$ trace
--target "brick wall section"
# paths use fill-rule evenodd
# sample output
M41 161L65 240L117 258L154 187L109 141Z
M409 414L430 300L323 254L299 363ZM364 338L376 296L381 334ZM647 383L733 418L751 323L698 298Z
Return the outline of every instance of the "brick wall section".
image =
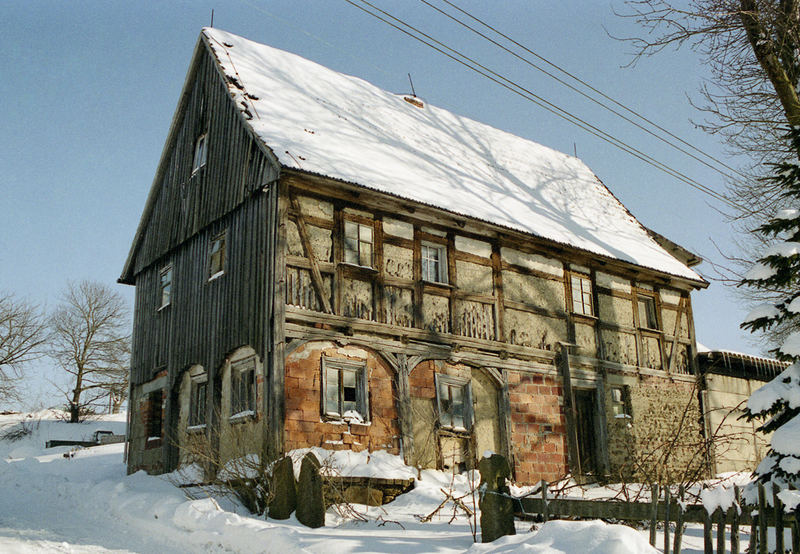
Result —
M399 454L399 431L392 370L374 353L352 347L339 348L329 343L309 343L298 348L287 357L285 367L286 420L285 435L285 447L287 451L299 448L318 446L329 449L350 449L354 451L370 450L385 450L393 454ZM321 358L323 356L360 361L366 359L367 367L370 415L371 422L367 425L351 424L334 421L324 421L321 412Z
M703 428L697 392L692 382L672 381L666 378L656 377L642 377L639 382L630 385L630 399L632 419L615 419L612 413L608 411L609 458L611 466L611 479L644 479L648 482L675 482L681 478L683 472L701 470L701 478L707 475L707 462L700 454L703 437ZM610 397L606 402L610 409Z
M516 482L524 484L533 484L541 480L554 481L568 473L568 460L566 440L566 425L561 405L562 387L555 377L508 371L511 430L511 445L515 463Z

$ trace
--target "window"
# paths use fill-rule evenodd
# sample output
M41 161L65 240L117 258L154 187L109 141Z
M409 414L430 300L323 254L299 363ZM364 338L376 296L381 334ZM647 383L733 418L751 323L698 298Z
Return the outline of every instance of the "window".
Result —
M329 417L340 418L358 422L365 422L369 420L366 367L366 363L322 357L323 386L323 414Z
M211 242L209 258L209 279L213 279L220 276L224 273L226 254L226 231L223 231L214 237Z
M193 380L191 389L189 425L193 426L206 425L206 403L208 386L207 379L201 380Z
M195 144L192 174L196 172L206 164L207 154L207 134L204 133L198 137Z
M446 273L447 263L446 246L442 245L423 243L421 247L422 280L432 282L447 283L447 271Z
M587 276L573 275L571 277L572 301L572 311L575 313L592 316L593 312L592 291L590 279Z
M172 265L163 267L160 273L160 302L159 309L163 308L171 304L172 269Z
M345 220L344 225L345 234L344 243L344 262L354 264L366 267L373 267L373 261L372 257L373 247L373 230L372 226Z
M162 434L162 416L163 390L158 390L148 394L147 419L146 425L147 437L149 439L161 438Z
M638 296L637 301L638 306L639 326L651 329L659 329L656 308L655 298L647 296Z
M628 386L624 386L620 387L611 387L611 410L614 417L620 419L630 419L632 410L630 404L630 390Z
M458 431L465 431L470 429L472 424L472 402L469 381L446 375L435 374L438 413L441 427Z
M247 415L249 413L255 414L255 358L251 358L232 364L231 371L231 416Z

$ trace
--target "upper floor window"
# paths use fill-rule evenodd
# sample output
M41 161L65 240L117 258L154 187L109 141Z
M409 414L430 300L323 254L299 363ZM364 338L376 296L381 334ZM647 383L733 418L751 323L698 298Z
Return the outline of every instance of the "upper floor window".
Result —
M189 426L206 425L206 405L208 385L207 378L203 375L201 378L193 379L191 389Z
M345 220L344 223L344 262L354 264L366 267L373 267L373 230L372 226Z
M197 138L195 145L192 172L193 173L197 172L202 167L206 164L207 156L207 134L205 133Z
M472 423L472 405L470 384L467 380L441 374L435 374L436 386L436 396L440 427L460 431L470 430Z
M637 299L639 326L642 327L655 330L659 329L655 298L650 296L643 296L639 295Z
M223 231L214 237L211 242L209 260L209 279L212 279L221 275L224 274L226 254L226 231Z
M256 365L255 358L249 358L247 359L233 363L231 367L231 416L247 415L249 413L255 413L256 399L255 374Z
M322 357L323 394L322 403L325 416L346 419L358 422L364 422L369 421L366 367L366 363Z
M447 249L445 245L429 243L422 243L421 248L421 258L422 280L432 282L447 283Z
M172 265L167 265L160 271L160 300L159 309L170 305L171 301L172 271Z
M594 315L593 310L592 293L591 280L586 276L572 274L571 278L572 300L572 312L590 316Z

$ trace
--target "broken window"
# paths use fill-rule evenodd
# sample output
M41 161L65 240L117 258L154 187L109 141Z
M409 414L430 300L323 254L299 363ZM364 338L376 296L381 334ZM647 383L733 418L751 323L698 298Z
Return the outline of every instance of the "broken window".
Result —
M594 315L593 308L591 280L588 276L574 275L571 276L572 302L572 312L590 316Z
M172 266L167 264L160 272L160 300L159 309L163 308L171 304L172 270Z
M347 220L344 223L344 262L367 267L373 267L373 229L371 225L367 225Z
M209 258L209 279L213 279L220 276L224 273L226 254L226 231L222 231L212 239L211 244Z
M255 358L250 358L233 363L231 367L231 417L247 415L254 415L256 403L255 370L256 369Z
M435 374L438 415L440 427L457 431L468 431L472 425L472 404L470 384L467 380L441 374Z
M192 174L196 173L201 168L206 164L207 156L207 134L205 133L198 137L195 144L193 165L192 170Z
M639 326L645 328L657 330L659 328L657 316L655 298L648 296L638 296L637 300L638 308Z
M611 387L611 410L614 417L621 419L628 419L632 418L632 412L630 402L630 390L629 386L620 386L618 387Z
M366 368L366 363L322 357L323 388L323 414L329 417L339 418L357 422L365 422L369 420Z
M204 375L202 378L192 380L190 403L190 407L189 426L206 425L206 403L208 386L207 379Z
M422 243L421 248L421 258L422 280L430 282L447 283L447 250L445 245L426 243Z

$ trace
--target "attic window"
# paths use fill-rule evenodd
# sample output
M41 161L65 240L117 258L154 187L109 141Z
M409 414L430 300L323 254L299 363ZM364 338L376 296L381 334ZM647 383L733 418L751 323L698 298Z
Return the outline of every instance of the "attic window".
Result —
M656 330L659 329L656 307L656 303L654 298L649 296L639 296L637 300L639 321L639 327Z
M207 132L198 137L195 144L192 174L196 173L201 168L206 164L207 156Z

